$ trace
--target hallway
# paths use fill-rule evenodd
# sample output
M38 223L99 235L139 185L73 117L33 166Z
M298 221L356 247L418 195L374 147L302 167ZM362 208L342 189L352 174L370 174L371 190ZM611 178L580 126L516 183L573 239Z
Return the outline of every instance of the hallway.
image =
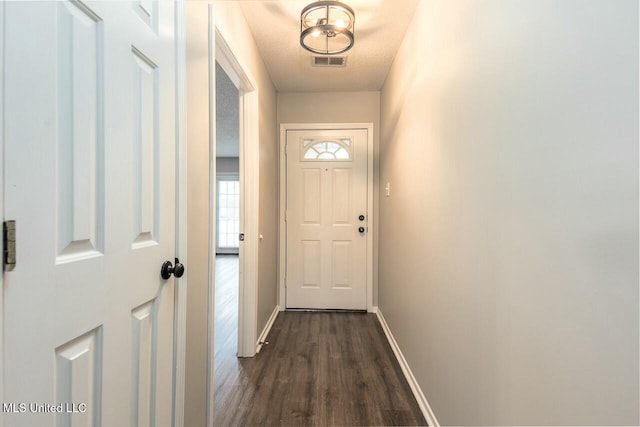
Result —
M218 256L216 260L216 325L214 426L250 426L254 425L275 426L308 425L324 426L427 425L378 322L374 314L355 313L281 312L269 334L269 342L254 359L239 359L235 358L236 314L232 307L237 307L237 256Z
M382 0L36 1L0 1L0 177L3 271L0 275L0 427L67 426L144 427L426 425L431 426L640 426L640 0Z

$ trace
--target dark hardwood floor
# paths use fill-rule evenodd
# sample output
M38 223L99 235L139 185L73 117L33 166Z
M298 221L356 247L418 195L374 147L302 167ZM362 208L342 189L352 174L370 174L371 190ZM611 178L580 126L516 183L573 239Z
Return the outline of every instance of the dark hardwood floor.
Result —
M214 426L402 426L427 425L423 417L380 326L376 315L363 313L301 312L280 312L268 338L269 342L256 357L248 359L236 359L237 318L232 318L228 311L237 312L237 257L218 257L216 264L216 306ZM231 283L226 285L217 282L225 278ZM235 304L233 310L226 304Z
M238 310L239 274L239 259L237 255L217 255L215 265L215 275L216 279L214 335L214 375L224 367L224 363L219 368L218 363L223 363L228 359L236 359L237 345ZM216 386L220 383L215 376L214 380Z

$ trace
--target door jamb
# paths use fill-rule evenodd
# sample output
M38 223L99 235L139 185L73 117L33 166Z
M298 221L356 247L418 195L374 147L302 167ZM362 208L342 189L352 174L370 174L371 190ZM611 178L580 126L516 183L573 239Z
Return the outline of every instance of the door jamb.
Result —
M5 20L5 1L0 6L0 213L2 221L5 221L4 206L4 150L5 146L4 133L4 113L5 103L4 92L5 60L5 33L6 29ZM4 311L3 309L4 285L3 281L4 271L3 265L0 273L0 402L4 402L4 360L3 356L4 352ZM4 416L0 414L0 426L4 426ZM0 253L3 253L3 239L0 239Z
M175 97L176 165L176 247L175 251L176 257L180 258L183 264L188 265L187 236L187 128L186 45L186 7L184 1L180 0L175 3ZM186 367L187 298L187 276L174 280L174 332L173 405L173 426L184 426Z
M279 253L278 280L278 304L282 312L286 309L286 244L287 240L285 215L286 215L287 166L286 157L286 141L287 131L339 130L362 129L367 131L367 205L368 215L366 242L367 246L366 255L367 259L366 276L366 295L368 312L376 312L373 303L373 236L377 219L375 215L373 201L374 183L373 134L374 128L373 123L281 123L280 127L279 150Z

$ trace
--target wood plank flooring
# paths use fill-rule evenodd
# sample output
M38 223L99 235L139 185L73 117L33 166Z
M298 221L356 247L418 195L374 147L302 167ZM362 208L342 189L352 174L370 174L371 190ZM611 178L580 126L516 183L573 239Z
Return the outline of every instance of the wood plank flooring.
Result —
M375 315L362 313L302 312L280 312L268 338L269 342L256 357L248 359L236 359L235 329L237 325L226 312L228 306L218 309L218 305L237 304L237 275L224 274L226 261L232 269L234 259L219 256L216 262L217 281L226 276L235 285L235 296L222 295L224 285L216 282L216 322L220 313L222 322L216 324L215 355L214 426L402 426L427 425L421 413Z
M238 306L239 280L239 259L237 255L216 255L215 271L216 281L214 335L214 374L221 369L223 365L218 368L218 363L224 363L227 358L236 358L237 346ZM217 385L219 381L213 381Z

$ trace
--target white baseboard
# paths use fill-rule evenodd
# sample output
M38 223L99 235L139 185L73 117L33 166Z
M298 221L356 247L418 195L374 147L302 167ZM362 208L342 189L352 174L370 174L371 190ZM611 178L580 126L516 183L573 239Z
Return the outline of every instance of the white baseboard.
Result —
M276 305L262 332L261 333L256 344L256 353L259 353L269 333L271 328L277 317L280 311L279 305Z
M375 307L375 311L389 343L398 361L406 379L414 395L424 417L429 427L438 427L440 426L429 404L400 349L382 313L378 307Z

